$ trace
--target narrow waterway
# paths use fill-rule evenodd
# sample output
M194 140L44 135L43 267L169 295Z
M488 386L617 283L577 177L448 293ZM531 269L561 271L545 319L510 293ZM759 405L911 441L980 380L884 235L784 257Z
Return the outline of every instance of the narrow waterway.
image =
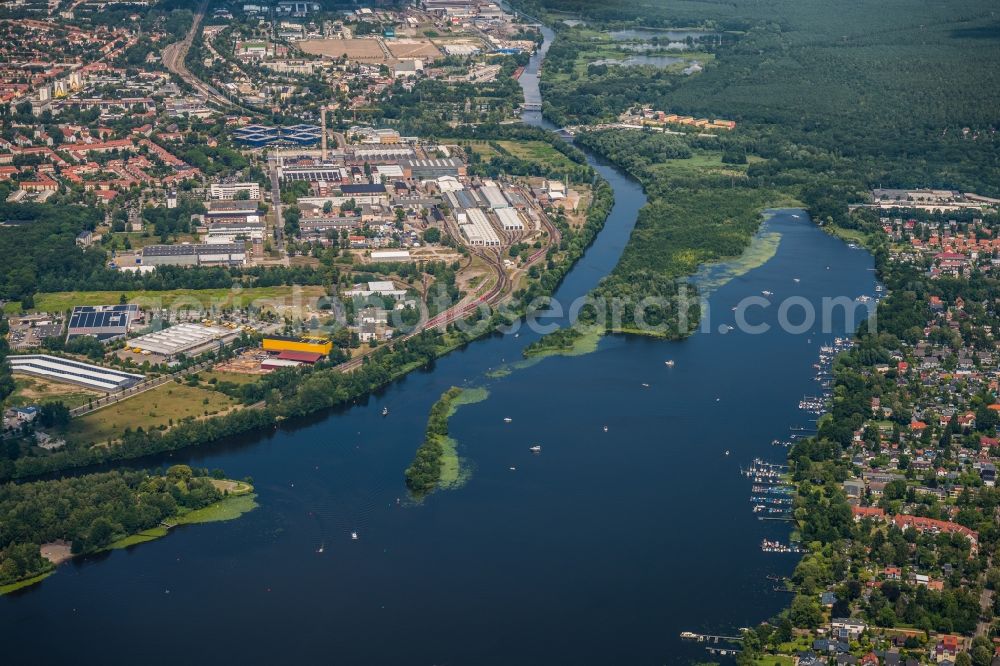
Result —
M737 470L757 455L779 461L784 452L769 443L808 418L796 408L801 395L819 392L811 370L821 344L846 331L838 318L830 332L786 333L777 328L777 307L756 308L750 318L771 327L765 334L718 333L739 300L769 290L777 300L795 294L817 305L823 297L872 293L872 258L821 232L795 211L781 211L766 223L766 232L782 236L773 259L718 288L710 297L712 330L679 342L609 336L591 355L551 358L492 380L489 371L516 360L537 334L529 332L480 340L395 383L361 404L269 433L182 452L143 464L183 462L254 478L261 507L233 522L181 528L162 540L70 564L38 586L0 599L4 663L178 664L186 662L396 664L665 664L705 658L704 648L679 641L680 630L726 632L761 621L788 601L764 576L791 572L795 556L762 554L761 537L787 539L786 525L756 520L748 501L750 486ZM402 473L420 442L430 406L451 385L486 386L489 399L460 409L450 424L472 474L466 485L414 505L407 501ZM588 292L614 267L645 199L639 187L606 164L591 161L615 189L616 203L605 228L558 290L564 303ZM538 73L538 57L523 78L526 87ZM527 451L534 442L544 446L539 456Z

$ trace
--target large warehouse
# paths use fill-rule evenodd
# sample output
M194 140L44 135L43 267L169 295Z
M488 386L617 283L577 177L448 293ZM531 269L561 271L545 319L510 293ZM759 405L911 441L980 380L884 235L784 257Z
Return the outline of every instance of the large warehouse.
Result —
M182 323L128 341L128 347L153 354L171 361L182 354L189 357L196 356L204 352L216 350L236 339L241 334L239 330L188 323Z
M458 220L460 229L467 239L470 245L479 246L500 246L500 240L484 211L478 208L466 209L463 213L458 213Z
M300 352L320 354L326 357L332 350L332 342L324 338L295 338L280 336L268 336L263 338L262 347L265 351L272 352Z
M121 390L143 381L144 375L130 373L49 355L34 354L32 355L14 355L6 357L13 373L31 375L110 392Z
M67 335L67 340L83 336L91 336L102 342L106 342L122 338L126 335L133 320L138 315L138 306L133 304L124 304L120 305L88 306L75 306L70 317Z
M168 265L183 266L211 266L215 265L234 266L246 264L246 249L244 243L234 243L200 244L158 245L147 245L142 250L142 264L148 266Z

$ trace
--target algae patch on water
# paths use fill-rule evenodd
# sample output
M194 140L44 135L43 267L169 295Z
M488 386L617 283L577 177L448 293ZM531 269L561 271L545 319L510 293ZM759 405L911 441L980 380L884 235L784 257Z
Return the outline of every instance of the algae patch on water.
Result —
M692 281L704 298L734 279L764 265L776 255L781 241L781 233L776 231L768 230L765 223L761 230L752 238L751 242L739 256L719 263L708 264L701 267L697 273L692 277Z
M178 525L194 524L225 521L233 520L252 510L258 506L255 500L257 494L249 493L230 496L203 508L191 511L179 516L169 519L168 524L172 527Z
M413 461L405 472L406 484L416 498L421 498L438 488L451 489L461 486L468 480L471 472L469 465L464 462L458 454L458 442L448 435L449 421L461 406L484 401L489 395L488 389L480 387L450 387L431 408L424 441L417 450Z

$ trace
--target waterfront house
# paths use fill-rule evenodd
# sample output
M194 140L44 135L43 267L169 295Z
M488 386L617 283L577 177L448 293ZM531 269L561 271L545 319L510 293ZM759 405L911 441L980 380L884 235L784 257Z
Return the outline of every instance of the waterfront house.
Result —
M833 618L830 624L830 632L832 636L845 641L856 640L865 630L868 626L863 622L847 618Z

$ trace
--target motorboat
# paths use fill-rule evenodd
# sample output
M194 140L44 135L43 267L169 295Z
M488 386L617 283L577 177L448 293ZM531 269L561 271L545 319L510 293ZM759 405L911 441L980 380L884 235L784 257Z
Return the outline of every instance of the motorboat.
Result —
M503 419L505 423L510 423L512 422L512 418L508 417L506 417Z
M359 538L358 533L353 531L351 533L351 539L354 540L358 540Z
M607 425L603 426L603 432L608 432L608 426Z
M529 450L533 453L537 453L541 452L541 446L539 445L534 445L529 448Z
M667 367L674 367L675 363L673 360L668 360L664 362Z
M389 413L389 411L387 407L383 407L382 413L381 411L382 416L387 416Z

